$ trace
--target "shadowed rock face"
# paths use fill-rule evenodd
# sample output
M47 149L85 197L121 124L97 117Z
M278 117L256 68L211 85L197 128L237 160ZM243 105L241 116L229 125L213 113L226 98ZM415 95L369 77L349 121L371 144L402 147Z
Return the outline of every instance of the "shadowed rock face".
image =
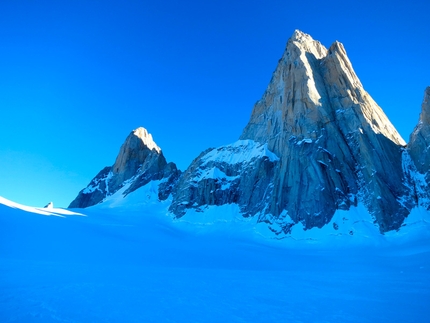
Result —
M223 190L223 198L215 198L221 188L205 190L208 184L203 181L194 181L201 169L203 154L195 160L178 183L171 209L180 218L188 208L195 207L201 203L212 204L238 203L244 213L248 215L258 215L260 221L279 224L286 233L293 223L302 222L305 228L320 227L328 223L337 209L348 209L359 201L363 202L373 215L382 232L399 228L414 203L414 192L403 185L402 153L405 143L383 112L364 89L353 69L342 44L336 41L328 50L320 43L301 31L296 31L288 42L285 51L262 98L255 104L251 117L240 138L267 145L267 149L277 156L277 161L255 163L244 172L232 171L237 184ZM264 202L252 208L248 203L251 196L264 197ZM224 164L214 161L212 168L224 169ZM240 185L244 176L248 179L248 185ZM280 219L287 214L290 219L286 220ZM236 156L239 152L233 152L231 156ZM255 185L258 181L265 185ZM401 196L403 203L397 202Z
M430 167L430 151L429 153L430 145L430 87L427 87L424 94L424 100L423 98L422 108L418 123L410 137L408 145L408 149L411 157L414 162L417 169L420 173L425 174L429 173Z
M418 204L419 204L430 210L430 129L430 87L427 87L424 94L424 99L423 99L421 112L418 123L411 135L407 148L407 152L409 153L411 162L409 164L407 170L411 177L416 179L411 184L416 192Z
M100 203L106 197L113 194L126 185L128 186L124 193L124 196L153 180L157 180L166 179L164 185L160 185L159 197L164 200L170 193L172 185L166 185L179 177L180 173L177 169L175 164L166 162L165 158L161 150L155 143L147 130L141 127L131 132L120 149L120 151L113 166L104 168L90 183L87 187L80 192L74 201L70 204L69 208L83 208Z
M262 145L251 140L241 140L233 144L215 149L208 149L195 159L180 179L173 192L174 197L170 208L178 218L183 216L187 209L193 208L203 212L206 205L221 205L235 203L240 206L243 216L252 216L266 207L273 186L274 170L276 164L279 160L274 154L267 149L267 145Z

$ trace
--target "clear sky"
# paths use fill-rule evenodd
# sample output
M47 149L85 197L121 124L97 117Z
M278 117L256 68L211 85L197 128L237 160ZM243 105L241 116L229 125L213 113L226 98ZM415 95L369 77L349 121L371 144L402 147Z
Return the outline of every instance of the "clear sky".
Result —
M336 40L343 43L355 69L365 88L383 109L406 141L417 122L425 87L430 85L430 1L328 1L232 0L82 1L41 1L2 0L0 7L0 196L28 205L42 206L53 200L55 206L67 206L102 168L113 164L120 147L130 131L140 126L147 128L163 151L168 161L174 161L183 171L203 149L231 143L237 140L248 120L254 103L261 97L284 50L286 42L296 28L308 33L328 47Z

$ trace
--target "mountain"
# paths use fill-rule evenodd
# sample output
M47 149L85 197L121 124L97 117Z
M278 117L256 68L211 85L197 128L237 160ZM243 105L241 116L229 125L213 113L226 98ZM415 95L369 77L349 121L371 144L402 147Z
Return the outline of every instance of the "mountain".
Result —
M152 181L161 180L158 195L161 200L165 200L170 194L173 184L181 173L173 162L168 164L161 150L152 139L152 135L148 133L146 129L140 127L130 133L121 147L119 153L113 166L102 169L92 180L87 187L80 191L77 197L70 203L69 208L85 208L100 203L107 197L123 189L122 195L124 196L147 184Z
M285 50L262 97L254 106L250 119L238 141L232 144L202 152L181 176L175 167L163 172L165 161L156 167L140 167L139 148L150 152L150 160L165 159L154 146L151 151L147 145L136 146L127 163L122 161L123 147L114 166L104 169L80 195L77 200L91 200L92 204L74 203L70 205L82 207L97 203L132 179L134 184L137 178L136 171L145 173L145 180L132 185L135 189L152 179L169 178L169 189L160 191L164 200L170 193L172 198L169 210L176 218L186 217L189 211L204 212L210 206L220 206L235 203L243 217L256 217L258 222L264 222L275 235L288 235L297 224L307 230L328 225L338 210L345 211L363 205L381 233L399 229L414 208L420 206L428 208L430 155L427 148L430 143L430 89L426 91L419 123L407 145L382 110L364 89L347 56L344 46L336 41L328 49L309 35L296 30L288 42Z
M336 42L328 49L308 35L296 30L288 42L285 51L262 98L255 104L251 117L240 138L262 144L278 158L260 158L261 162L254 163L250 169L224 162L247 152L248 145L237 151L233 151L222 160L213 159L209 164L205 154L196 159L180 180L175 191L171 211L179 217L185 213L184 207L199 207L203 204L239 203L243 214L250 216L258 216L260 221L280 225L284 233L288 233L293 225L301 222L306 229L323 226L329 222L337 209L346 210L360 202L364 203L374 217L382 232L398 229L414 204L414 193L409 187L402 185L405 180L402 165L402 155L406 144L380 108L364 89L353 69L342 43ZM198 177L201 172L209 173L211 169L218 169L233 179L233 185L224 189L219 185L201 200L201 196L193 191L201 192L208 184L208 179ZM216 199L220 189L229 199ZM240 176L233 168L246 172L246 176ZM228 151L227 146L217 150Z

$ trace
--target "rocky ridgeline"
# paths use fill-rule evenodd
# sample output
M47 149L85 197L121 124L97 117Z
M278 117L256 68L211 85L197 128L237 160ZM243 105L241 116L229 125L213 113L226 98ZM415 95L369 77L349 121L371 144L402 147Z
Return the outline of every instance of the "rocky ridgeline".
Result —
M70 207L84 207L96 204L125 185L127 194L153 180L165 179L159 190L159 199L165 199L171 194L172 200L169 210L178 218L186 215L188 208L204 212L204 206L237 203L244 217L256 216L260 222L266 222L275 233L289 233L292 226L300 222L306 229L325 226L338 209L346 210L362 202L372 215L381 232L398 229L413 208L419 205L428 207L430 154L430 88L426 89L420 120L407 145L390 122L382 110L364 89L353 69L342 43L336 42L328 49L310 36L296 30L288 42L284 53L263 96L254 106L249 123L236 143L215 149L208 149L195 159L182 175L172 163L167 164L159 148L144 128L139 128L127 138L114 165L101 171L72 203Z

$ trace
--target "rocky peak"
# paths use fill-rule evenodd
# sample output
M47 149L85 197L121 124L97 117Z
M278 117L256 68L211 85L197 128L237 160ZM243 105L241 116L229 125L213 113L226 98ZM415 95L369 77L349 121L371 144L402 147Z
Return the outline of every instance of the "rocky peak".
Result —
M342 87L354 88L363 87L355 72L352 67L352 65L348 57L345 49L342 43L335 41L329 48L327 57L334 59L337 74L345 74L345 80L350 82L347 84L342 84Z
M143 127L139 127L133 131L133 133L136 137L140 138L145 145L147 147L152 150L154 150L158 152L159 153L161 152L161 148L157 146L157 145L154 141L151 134L144 128Z
M295 47L299 48L301 51L311 53L317 58L321 58L327 55L327 51L326 47L319 42L313 39L310 35L303 32L299 30L295 30L293 34L287 43L287 47L286 52L293 49Z
M159 192L163 199L169 196L172 182L179 176L180 172L172 162L168 164L161 150L154 141L151 134L145 128L141 127L134 130L130 133L121 147L119 153L113 166L104 168L77 197L70 205L70 207L87 207L101 202L106 197L115 193L120 189L126 186L125 195L154 180L160 180L164 178L170 184L165 186L163 192Z
M115 181L119 184L132 177L140 167L146 163L151 162L156 159L160 167L164 167L167 163L160 149L153 140L152 137L145 128L141 127L132 131L126 139L123 145L121 146L120 151L112 168L113 174L117 176Z
M370 131L384 136L398 145L405 146L406 143L391 123L383 111L364 89L354 70L343 45L336 41L330 48L327 56L321 62L323 67L324 81L328 90L333 110L337 115L344 112L349 108L353 111L354 117L349 120L352 128L363 126L363 130L369 128ZM357 125L352 121L358 121Z
M287 131L293 135L299 135L305 132L311 133L320 129L316 124L318 119L323 124L334 121L339 112L348 109L357 110L350 122L351 131L358 129L363 123L371 128L373 132L382 134L398 145L406 144L381 109L364 89L354 70L343 45L337 41L332 44L328 50L318 41L313 40L311 36L296 30L289 40L285 51L262 98L254 107L250 121L244 130L241 139L252 139L264 142L269 138L269 147L277 152L276 143L272 142L270 138L275 138L283 131ZM316 122L303 124L304 119L311 119Z
M308 35L297 30L289 40L285 51L262 98L254 106L251 117L240 138L244 140L249 139L264 144L281 159L275 166L273 184L273 195L265 214L264 221L273 221L285 210L294 223L302 222L306 228L321 227L329 221L337 208L346 209L361 200L374 215L383 232L399 226L407 214L407 209L398 203L397 198L406 194L402 186L401 147L406 144L381 109L364 89L355 72L342 44L336 41L328 49ZM378 196L386 197L378 200Z

